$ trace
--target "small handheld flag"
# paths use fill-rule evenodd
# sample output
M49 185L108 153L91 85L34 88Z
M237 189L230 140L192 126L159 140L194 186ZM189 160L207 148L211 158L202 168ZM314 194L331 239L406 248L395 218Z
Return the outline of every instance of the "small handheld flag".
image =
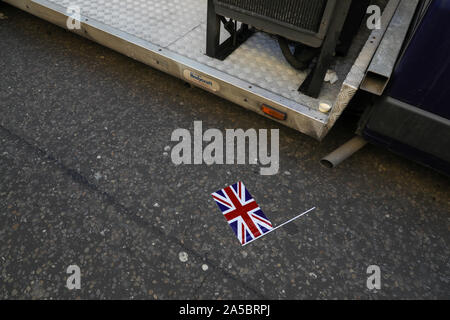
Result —
M231 186L213 193L212 196L222 212L239 241L244 246L278 229L308 213L314 210L316 208L313 208L298 216L275 228L260 208L245 186L241 181Z
M254 199L247 190L242 182L238 182L238 183L212 194L213 197L241 244L244 245L250 241L252 241L271 231L273 227L271 223L264 214Z

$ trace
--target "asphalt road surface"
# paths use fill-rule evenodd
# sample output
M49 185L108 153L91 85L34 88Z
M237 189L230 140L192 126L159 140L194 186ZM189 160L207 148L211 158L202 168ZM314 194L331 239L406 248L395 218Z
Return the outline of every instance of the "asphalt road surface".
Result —
M448 178L377 147L368 146L334 171L320 167L319 159L352 137L353 130L345 119L321 143L180 81L0 2L0 299L7 299L320 299L422 299L450 298L450 184ZM258 166L246 165L232 166L174 165L167 153L172 132L178 128L193 129L193 121L203 121L204 128L280 129L280 174L261 177ZM316 211L246 247L241 247L211 197L210 193L242 180L275 226L316 205ZM81 269L81 290L70 290L66 287L67 267L75 264ZM367 289L367 269L372 264L381 268L381 290Z

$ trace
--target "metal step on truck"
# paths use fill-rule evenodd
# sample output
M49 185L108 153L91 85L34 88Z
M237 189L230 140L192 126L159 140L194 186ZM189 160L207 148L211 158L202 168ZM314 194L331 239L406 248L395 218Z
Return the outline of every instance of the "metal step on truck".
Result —
M334 166L364 145L367 141L383 145L449 174L450 148L449 59L450 55L449 34L450 9L448 0L174 0L3 0L10 4L153 67L319 140L324 139L347 107L357 95L361 114L357 138L323 160L324 165Z

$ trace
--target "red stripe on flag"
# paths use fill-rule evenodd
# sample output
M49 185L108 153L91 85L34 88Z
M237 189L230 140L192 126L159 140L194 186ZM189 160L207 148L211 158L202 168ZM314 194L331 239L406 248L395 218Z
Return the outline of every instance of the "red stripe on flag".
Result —
M225 216L228 221L230 221L240 217L242 218L255 238L261 236L261 234L259 230L249 215L249 211L255 210L255 209L259 208L256 202L254 201L244 206L241 203L237 198L233 191L231 187L224 188L224 190L227 195L232 202L236 209L226 214Z
M211 196L217 201L221 202L223 204L227 205L228 207L232 207L232 205L225 201L213 195Z
M272 226L272 224L270 222L266 221L265 221L259 217L255 214L252 214L253 217L258 220L270 226L271 228Z

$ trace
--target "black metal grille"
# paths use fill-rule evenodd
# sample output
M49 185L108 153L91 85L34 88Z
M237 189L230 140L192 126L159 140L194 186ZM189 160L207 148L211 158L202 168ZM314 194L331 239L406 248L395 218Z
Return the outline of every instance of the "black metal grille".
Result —
M239 11L251 15L257 15L262 16L293 25L298 28L318 33L326 5L328 0L216 0L216 3L220 5L225 6L233 10Z

